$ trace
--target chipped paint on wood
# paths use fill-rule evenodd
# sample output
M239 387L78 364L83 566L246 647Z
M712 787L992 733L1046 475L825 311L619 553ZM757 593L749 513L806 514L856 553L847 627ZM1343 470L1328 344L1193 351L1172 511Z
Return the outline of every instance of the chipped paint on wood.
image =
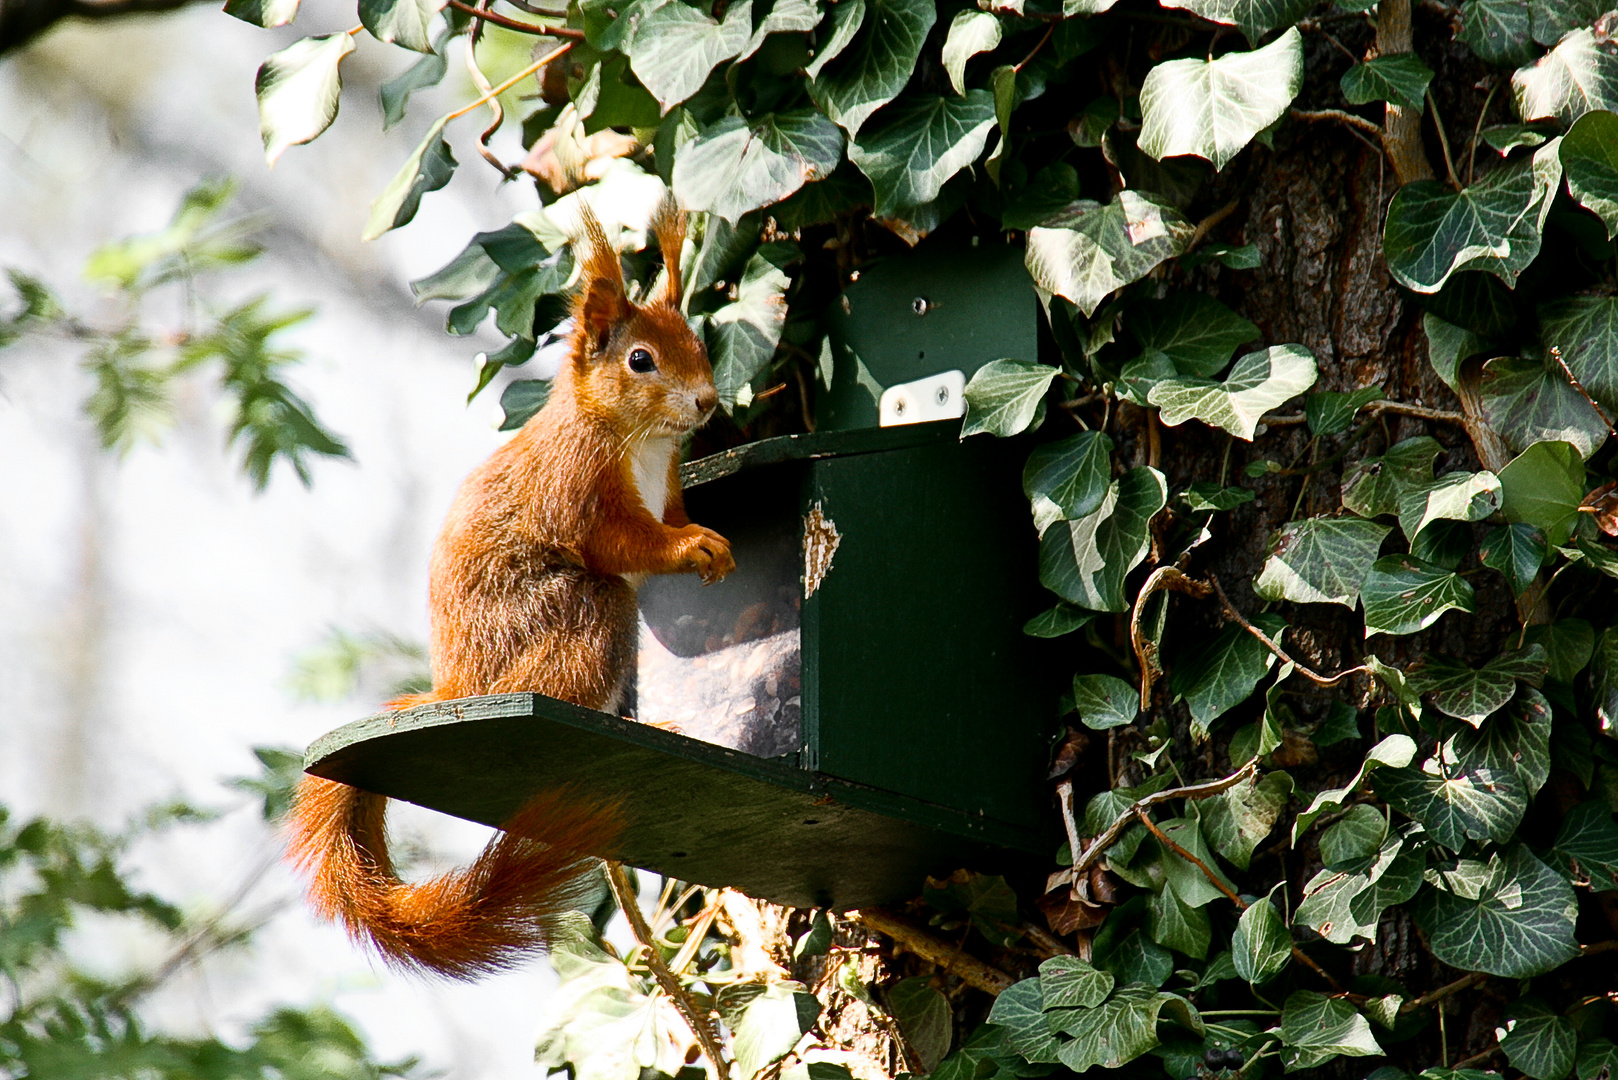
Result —
M841 538L834 522L824 515L822 501L816 501L804 517L805 598L812 597L829 571Z

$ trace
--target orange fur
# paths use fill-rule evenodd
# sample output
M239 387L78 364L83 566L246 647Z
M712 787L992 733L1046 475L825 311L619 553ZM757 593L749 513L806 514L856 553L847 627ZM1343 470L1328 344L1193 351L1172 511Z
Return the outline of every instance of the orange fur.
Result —
M570 351L544 408L463 482L435 547L430 576L432 691L392 700L390 709L483 694L534 691L596 709L615 710L633 668L636 640L635 580L644 574L695 572L709 583L734 569L728 543L714 531L688 523L678 481L678 437L704 422L718 403L707 355L678 309L683 217L667 204L653 224L668 272L647 303L635 306L626 296L621 265L596 218L586 210ZM571 792L546 792L527 803L468 869L409 885L394 873L385 836L385 798L316 777L304 778L292 816L288 857L311 876L311 904L396 965L467 977L502 968L523 952L546 947L557 917L580 900L581 885L594 863L585 853L610 850L619 827L614 813ZM655 370L636 371L630 365L639 352L648 353ZM661 513L647 506L663 487Z

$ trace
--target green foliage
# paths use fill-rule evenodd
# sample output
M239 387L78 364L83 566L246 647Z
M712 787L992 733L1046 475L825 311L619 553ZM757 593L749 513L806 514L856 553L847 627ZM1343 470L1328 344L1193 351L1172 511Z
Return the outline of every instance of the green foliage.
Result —
M190 298L197 279L202 273L223 271L258 257L250 220L220 220L235 189L228 181L206 180L185 194L167 229L106 244L85 260L85 278L109 286L118 301L119 318L104 325L93 325L67 310L44 285L14 270L10 278L22 305L17 314L0 321L0 349L26 334L64 336L85 344L83 364L96 386L84 404L105 448L125 454L141 443L158 441L171 423L173 392L189 374L199 370L212 372L232 411L227 442L241 449L241 468L257 489L266 487L277 462L289 465L305 485L311 482L310 456L349 457L345 444L321 424L308 403L285 381L286 370L301 362L302 353L277 344L278 335L310 318L310 311L275 311L262 295L218 311ZM171 299L171 287L182 287L191 309L186 325L158 337L143 329L150 310Z

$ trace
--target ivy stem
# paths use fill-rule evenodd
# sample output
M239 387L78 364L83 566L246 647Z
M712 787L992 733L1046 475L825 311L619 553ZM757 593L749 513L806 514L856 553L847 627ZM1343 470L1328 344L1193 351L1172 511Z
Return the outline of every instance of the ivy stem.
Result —
M1199 1015L1203 1017L1260 1017L1281 1015L1280 1010L1266 1009L1235 1009L1231 1010L1223 1010L1207 1011L1199 1010Z
M501 27L523 33L560 37L577 41L585 39L583 31L565 27L554 27L527 23L484 10L459 0L447 0L448 6L472 15Z
M1472 185L1474 173L1476 148L1482 127L1490 105L1500 85L1497 80L1491 87L1480 110L1468 148L1467 169L1467 187Z
M1080 878L1122 834L1124 830L1134 819L1137 810L1175 799L1200 799L1210 797L1237 785L1255 772L1258 763L1255 757L1235 773L1221 779L1178 788L1167 789L1144 797L1122 811L1106 829L1094 839L1074 861L1073 868L1075 879Z
M648 966L658 984L674 1003L686 1021L709 1063L713 1080L721 1080L728 1074L720 1045L706 1015L698 1007L662 958L622 863L607 860L604 866L609 887L629 923L635 938L643 948Z
M1464 976L1415 999L1406 1002L1401 1005L1399 1011L1402 1014L1439 1002L1452 995L1483 981L1489 977L1486 972L1472 972Z
M1045 33L1034 47L1020 62L1015 65L1013 70L1018 73L1034 58L1052 36L1058 23L1053 20L1048 26Z
M1383 135L1383 130L1373 122L1345 110L1333 109L1309 110L1294 108L1289 110L1289 115L1294 119L1310 122L1330 121L1344 124L1354 129L1375 137L1380 141Z
M1446 129L1431 91L1427 89L1425 96L1439 139L1449 181L1453 189L1458 192L1462 190L1455 170Z
M514 171L506 166L488 147L488 141L500 128L504 119L503 109L497 95L489 97L487 104L491 111L491 123L481 134L478 143L479 155L507 180L514 179ZM472 19L472 30L467 39L465 47L465 63L474 85L481 93L488 95L492 87L476 58L476 47L483 30L483 15ZM478 10L487 12L487 5L493 0L480 0Z
M1137 818L1168 850L1196 866L1212 885L1245 912L1250 905L1202 860L1167 836L1151 819L1143 807L1135 811ZM1332 976L1295 944L1290 948L1293 957L1320 975L1338 995L1349 996L1345 988Z
M923 959L962 979L965 983L992 995L997 995L1018 981L1011 976L963 952L955 945L944 941L878 908L863 908L845 913L846 917L886 936L909 949Z
M1369 671L1363 664L1330 676L1324 676L1303 665L1293 658L1275 641L1244 617L1232 604L1215 575L1209 574L1209 581L1217 594L1225 611L1235 621L1267 647L1277 657L1285 663L1292 664L1296 671L1322 687L1330 687L1353 675Z
M534 74L550 62L564 54L573 47L573 42L567 42L489 91L477 100L445 117L446 122L457 118L475 110L524 79ZM473 7L474 13L479 10ZM449 0L454 4L456 0ZM456 4L460 7L467 6Z
M1582 385L1563 358L1559 347L1552 345L1549 349L1550 354L1557 363L1573 387L1580 393L1596 412L1606 425L1611 434L1618 437L1618 431L1605 412L1595 401Z

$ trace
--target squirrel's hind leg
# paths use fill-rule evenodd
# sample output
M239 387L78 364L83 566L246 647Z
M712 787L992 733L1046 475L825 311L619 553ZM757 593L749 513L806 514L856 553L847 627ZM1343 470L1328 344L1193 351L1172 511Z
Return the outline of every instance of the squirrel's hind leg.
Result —
M634 588L620 577L595 574L577 567L557 570L545 589L544 602L521 649L486 693L535 692L601 711L616 712L635 668L638 645L638 605Z

